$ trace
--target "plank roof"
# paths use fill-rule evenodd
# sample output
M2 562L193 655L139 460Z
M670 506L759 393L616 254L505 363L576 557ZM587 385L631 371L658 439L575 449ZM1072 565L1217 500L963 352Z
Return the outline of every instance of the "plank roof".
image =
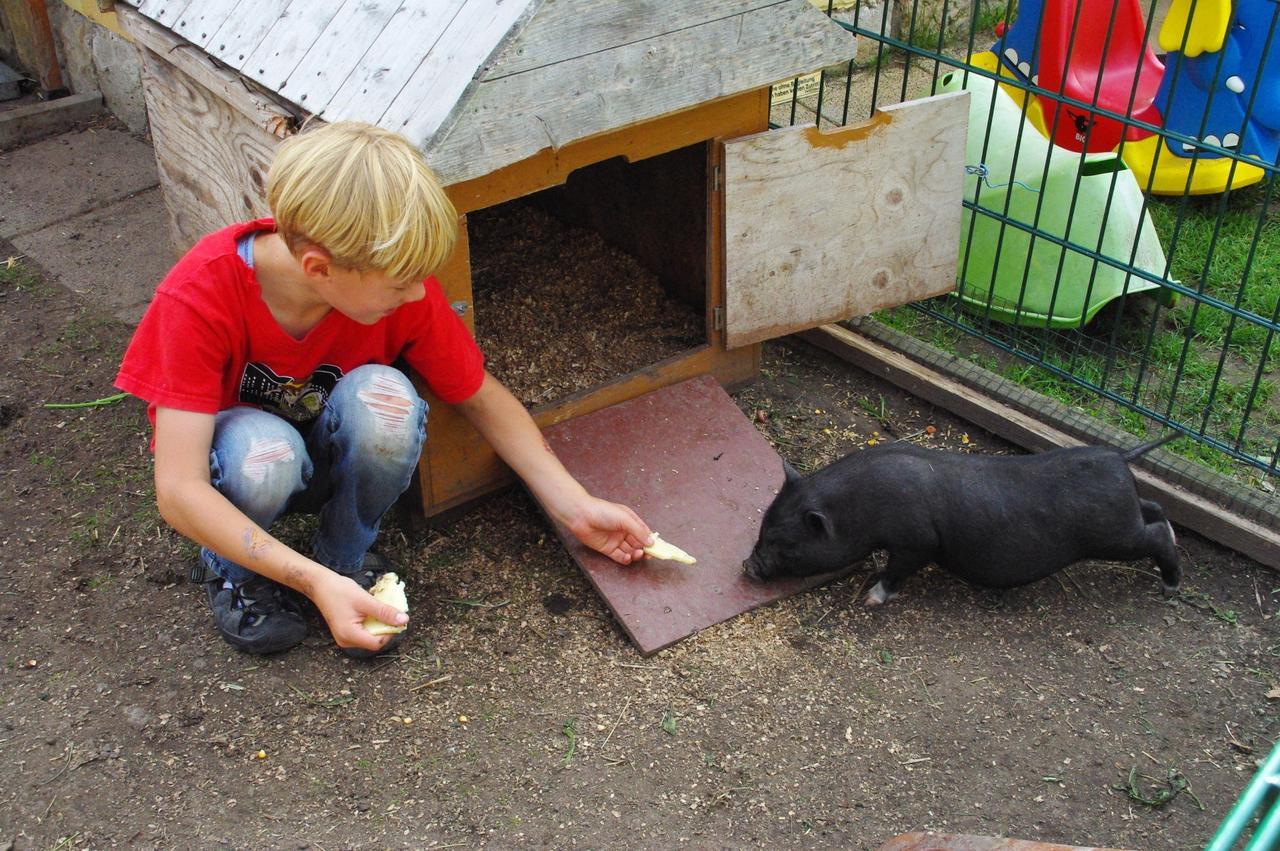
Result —
M421 147L446 184L471 179L550 148L747 91L850 59L855 51L853 39L804 0L130 0L140 14L302 111L330 120L359 119L401 132Z

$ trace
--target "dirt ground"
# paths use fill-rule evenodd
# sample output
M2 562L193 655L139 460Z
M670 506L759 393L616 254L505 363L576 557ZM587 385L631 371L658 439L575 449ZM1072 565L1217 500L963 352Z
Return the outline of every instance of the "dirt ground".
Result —
M510 490L442 528L423 529L401 517L386 524L383 548L405 566L414 620L402 653L366 663L339 656L322 630L293 652L264 660L236 653L215 636L199 589L180 578L194 550L162 525L152 501L144 409L136 400L89 408L49 409L43 405L105 398L129 328L50 283L0 243L0 431L0 640L4 663L0 679L0 848L150 847L409 848L875 847L898 832L932 829L1140 849L1202 848L1280 731L1280 576L1180 529L1187 581L1179 599L1163 601L1152 566L1091 563L1012 593L983 593L932 569L911 582L902 597L878 611L858 604L870 565L835 583L714 627L648 660L638 656L525 494ZM778 343L766 349L764 377L735 398L785 457L807 469L872 441L905 440L963 451L1013 451L952 417L819 353ZM286 540L304 540L305 520L283 530Z

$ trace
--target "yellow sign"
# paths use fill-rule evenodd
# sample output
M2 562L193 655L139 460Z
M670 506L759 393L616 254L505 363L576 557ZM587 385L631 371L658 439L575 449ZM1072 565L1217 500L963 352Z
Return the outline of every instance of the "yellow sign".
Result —
M822 72L818 71L775 84L771 87L770 106L776 106L790 103L793 95L799 100L816 99L818 92Z

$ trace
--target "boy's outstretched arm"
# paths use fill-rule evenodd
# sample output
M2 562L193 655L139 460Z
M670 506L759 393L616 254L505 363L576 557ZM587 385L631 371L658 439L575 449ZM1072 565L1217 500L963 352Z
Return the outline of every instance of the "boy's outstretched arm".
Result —
M174 529L190 539L259 574L305 594L318 606L339 647L359 647L376 652L390 637L370 635L362 625L368 614L388 624L404 624L408 617L374 598L353 581L302 555L270 536L222 495L210 483L209 458L214 428L214 415L158 407L155 428L155 487L159 512Z
M628 564L643 557L643 547L650 543L650 529L631 508L592 496L577 482L553 453L527 410L499 381L486 371L483 383L475 394L457 406L459 410L521 478L551 515L574 534L582 543L622 564Z

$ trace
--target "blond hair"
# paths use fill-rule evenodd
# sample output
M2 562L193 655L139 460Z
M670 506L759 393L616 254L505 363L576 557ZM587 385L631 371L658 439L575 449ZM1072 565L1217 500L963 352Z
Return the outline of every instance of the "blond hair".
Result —
M378 271L400 280L420 280L439 268L452 252L457 236L458 214L421 154L404 136L362 122L337 122L308 130L281 143L268 174L267 199L279 232L294 255L309 244L323 248L337 265L361 272Z

